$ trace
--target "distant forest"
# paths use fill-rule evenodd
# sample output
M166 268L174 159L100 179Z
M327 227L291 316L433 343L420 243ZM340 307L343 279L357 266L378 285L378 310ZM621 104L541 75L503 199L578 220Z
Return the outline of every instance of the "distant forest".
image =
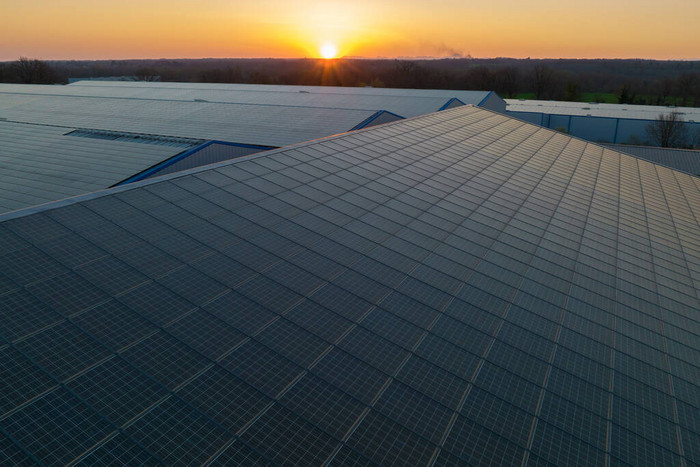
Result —
M110 78L130 80L188 82L345 86L471 90L493 90L505 98L520 98L659 105L700 106L700 61L663 61L632 59L514 59L506 58L484 59L465 58L455 59L337 59L328 61L319 59L191 59L64 61L42 61L22 58L14 62L0 63L0 82L33 83L64 83L77 78Z

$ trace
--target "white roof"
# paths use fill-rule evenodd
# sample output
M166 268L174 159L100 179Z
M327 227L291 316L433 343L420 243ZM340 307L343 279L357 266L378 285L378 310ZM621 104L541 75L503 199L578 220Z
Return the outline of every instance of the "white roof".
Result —
M558 101L505 99L508 112L532 112L548 114L617 118L632 119L654 120L661 114L668 114L675 111L681 114L686 122L692 121L700 123L700 108L639 105L619 104L591 103Z
M10 211L107 188L182 151L183 147L165 146L72 136L66 135L75 129L69 128L8 122L0 121L0 213Z
M357 87L301 86L234 84L102 81L79 81L67 86L34 86L32 92L39 93L82 96L142 98L147 99L220 102L250 104L262 104L364 110L386 110L404 117L410 117L433 112L440 109L454 97L465 104L478 105L489 96L489 91L468 91L397 89ZM26 86L14 85L14 87L0 87L0 91L7 89L13 92L26 92Z

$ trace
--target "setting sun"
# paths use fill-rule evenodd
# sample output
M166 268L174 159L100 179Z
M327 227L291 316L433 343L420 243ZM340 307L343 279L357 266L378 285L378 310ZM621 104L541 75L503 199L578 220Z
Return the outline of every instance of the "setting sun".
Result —
M325 43L327 44L322 45L320 49L321 56L326 59L331 59L336 57L337 53L337 49L334 44Z

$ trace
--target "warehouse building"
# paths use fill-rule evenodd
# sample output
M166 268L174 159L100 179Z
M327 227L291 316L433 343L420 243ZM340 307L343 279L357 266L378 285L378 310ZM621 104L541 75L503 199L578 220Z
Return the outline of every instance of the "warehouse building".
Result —
M484 109L464 106L126 185L37 208L0 215L0 457L0 464L125 463L210 464L401 465L687 465L700 462L700 301L700 185L695 177Z
M687 144L700 144L700 108L682 108L640 105L614 104L507 99L507 114L516 118L552 129L559 129L571 135L595 142L631 144L655 144L648 137L646 128L662 114L666 115L677 111L684 120L688 135Z

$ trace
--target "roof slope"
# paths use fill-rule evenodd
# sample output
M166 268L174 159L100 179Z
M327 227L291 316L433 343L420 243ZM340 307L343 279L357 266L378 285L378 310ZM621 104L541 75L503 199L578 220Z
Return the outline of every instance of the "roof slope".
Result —
M0 117L10 121L151 134L217 140L280 147L347 131L376 114L376 111L219 103L132 99L31 94L15 94L11 100L0 102Z
M404 117L416 116L441 110L447 103L454 99L460 105L468 104L479 105L493 94L488 91L431 90L351 87L305 86L231 84L183 83L155 82L80 81L67 86L5 84L0 86L0 93L30 93L34 94L91 97L114 97L134 99L185 101L205 101L210 102L343 109L366 110L386 110ZM505 111L505 102L498 98L501 108L495 110Z
M181 152L189 146L167 146L72 136L68 134L75 128L69 128L0 121L0 213L25 208L30 206L107 188L133 175Z
M661 465L700 462L700 330L698 292L700 281L699 179L483 109L463 107L138 184L29 214L2 217L0 363L0 443L3 461L86 462L246 463L363 464L584 464L619 463Z
M271 85L202 83L140 82L105 82L79 81L70 85L64 92L97 95L115 95L164 99L203 99L211 101L262 104L268 104L373 110L384 109L405 117L411 117L438 111L451 99L459 99L461 105L468 104L478 105L489 97L489 91L477 91L352 87Z
M695 175L700 175L700 150L683 149L665 148L649 146L638 146L619 144L605 144L606 147L638 157L651 162L669 167Z

